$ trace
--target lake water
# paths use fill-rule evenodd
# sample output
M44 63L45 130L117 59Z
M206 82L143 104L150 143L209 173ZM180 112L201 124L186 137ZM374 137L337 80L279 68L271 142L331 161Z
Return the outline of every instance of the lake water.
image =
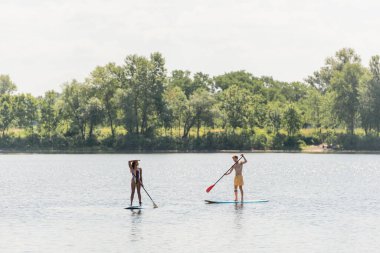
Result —
M244 168L246 199L269 199L269 203L238 205L231 204L219 205L206 205L204 199L232 200L233 196L233 175L223 178L208 195L204 190L217 180L232 163L230 154L175 154L71 155L0 155L0 252L7 252L221 252L378 252L380 247L380 155L312 154L247 154L248 163ZM145 186L159 207L154 210L148 197L143 193L144 210L138 212L123 209L129 205L130 183L131 178L127 164L128 159L141 159Z

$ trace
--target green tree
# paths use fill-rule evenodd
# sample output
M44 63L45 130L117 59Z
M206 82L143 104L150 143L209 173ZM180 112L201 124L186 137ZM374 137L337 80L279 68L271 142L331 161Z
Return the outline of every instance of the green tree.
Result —
M308 93L308 87L303 83L297 82L293 82L291 83L282 83L282 84L279 88L280 91L287 102L297 102L306 97L307 97Z
M360 64L361 60L359 56L356 53L354 49L350 48L343 48L335 53L335 57L328 57L325 61L325 65L320 70L313 73L313 75L308 77L305 81L309 84L313 86L322 92L326 92L330 85L335 72L341 72L346 64Z
M189 71L177 70L173 70L171 74L168 81L169 85L169 87L178 87L183 91L187 98L189 98L192 93L194 92L193 81L191 77L191 72Z
M340 125L339 121L335 115L332 109L335 101L335 95L333 92L329 91L330 92L327 92L321 96L321 104L320 108L321 118L320 116L321 122L321 127L322 127L326 129L335 129L339 127Z
M289 136L294 136L300 129L302 124L300 114L293 104L291 104L285 109L283 117L283 124Z
M361 65L357 63L346 63L341 71L335 71L331 80L331 90L333 93L333 103L332 110L334 114L340 122L344 123L349 133L352 135L354 134L355 122L357 115L359 107L359 88L360 80L363 74L363 70Z
M117 124L117 115L118 107L116 94L118 89L120 88L121 82L122 69L113 63L110 63L102 67L99 66L91 73L89 81L94 88L97 96L100 100L104 107L103 106L106 122L111 130L112 138L115 139L115 131Z
M40 119L40 127L42 131L42 135L44 136L48 136L51 141L52 136L57 132L57 128L61 120L62 116L62 111L60 107L59 100L59 95L57 92L50 90L52 91L47 91L42 99L41 98L40 105L41 116Z
M33 133L33 126L37 124L38 120L38 104L37 99L30 94L21 94L14 97L14 111L16 119L17 125L18 127L27 129L29 132Z
M6 132L14 121L15 119L14 108L14 100L12 96L8 94L6 94L0 96L0 130L2 134L2 137L5 137Z
M82 141L84 142L86 139L86 133L88 124L87 107L87 103L91 95L91 89L87 84L83 84L73 80L72 82L64 85L62 94L61 98L63 103L62 104L63 115L66 120L68 124L70 124L71 129L70 131L74 133L79 132Z
M234 131L237 127L243 128L247 128L249 121L249 119L253 112L252 105L252 101L253 99L251 95L250 91L244 88L240 88L236 85L232 85L224 91L222 92L220 97L221 101L221 109L225 114L227 118L227 122L229 126L231 126Z
M245 71L233 71L235 72L230 72L225 74L214 77L215 87L217 89L225 90L234 85L239 87L240 88L244 88L251 91L251 92L256 94L256 93L260 92L263 87L264 82L258 78L253 76L252 74Z
M192 127L195 125L197 130L197 138L199 138L199 134L202 123L210 122L210 118L213 114L213 107L214 101L211 95L207 91L202 89L199 89L193 93L190 98L187 104L184 115L184 127L183 138L187 138Z
M10 78L9 75L0 75L0 95L9 94L11 94L17 90L17 87Z
M94 138L93 134L94 128L98 125L102 123L104 115L104 110L103 106L101 102L98 98L94 97L91 97L86 105L85 112L89 130L88 135L88 140L93 140Z
M200 72L198 72L194 74L192 84L192 89L190 93L191 94L200 89L207 90L205 91L210 91L214 92L215 90L213 79L208 76L210 75Z
M275 80L271 77L265 76L260 78L262 83L263 83L263 87L264 87L262 92L268 102L276 101L277 102L281 102L285 103L288 102L287 98L284 96L285 92L283 92L283 88L289 85L288 83Z
M281 129L282 117L281 107L278 104L274 103L270 103L268 106L267 114L268 112L267 121L268 121L267 125L275 134L279 133L280 129Z
M364 81L362 86L360 90L360 114L361 118L362 126L365 130L366 134L368 134L369 130L374 129L376 130L377 134L379 134L380 128L380 56L376 55L371 58L369 65L369 77Z
M300 102L301 107L302 105L302 109L305 113L305 115L304 120L306 124L315 128L320 128L322 125L322 115L323 117L322 110L322 94L320 91L313 87L312 87L307 91L307 95Z
M139 134L146 134L150 130L154 129L161 110L163 110L163 99L164 85L166 76L165 61L161 54L157 53L152 53L150 59L140 56L135 55L127 56L123 69L124 73L122 85L123 92L121 95L119 100L124 112L124 122L129 132Z
M187 98L185 94L180 87L176 86L171 86L166 89L164 96L165 103L166 103L170 112L171 116L171 117L178 127L178 135L180 135L181 127L182 120L184 115L184 111L186 110Z
M248 105L249 107L248 112L249 110L248 123L249 127L252 128L256 126L261 128L265 127L266 121L267 121L268 109L267 102L265 98L260 94L254 94L256 95L248 96L248 99L251 99Z

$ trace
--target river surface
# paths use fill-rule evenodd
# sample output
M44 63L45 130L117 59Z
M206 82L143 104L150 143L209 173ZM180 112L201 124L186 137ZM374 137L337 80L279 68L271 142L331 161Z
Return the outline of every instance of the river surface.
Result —
M217 180L232 163L231 154L184 154L54 155L0 155L0 252L182 252L290 252L379 252L380 244L380 155L328 154L247 154L248 163L244 167L245 199L269 199L268 203L238 205L232 204L210 205L204 203L204 199L219 200L233 200L233 175L224 177L209 194L204 190ZM141 211L124 210L129 204L131 176L127 164L128 159L141 159L145 187L160 208L154 209L147 195L143 192L143 204L145 208Z

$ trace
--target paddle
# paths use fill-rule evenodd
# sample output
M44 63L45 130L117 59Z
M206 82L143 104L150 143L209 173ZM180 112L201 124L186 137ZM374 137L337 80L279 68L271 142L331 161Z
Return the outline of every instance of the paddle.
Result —
M215 185L223 178L228 171L232 169L232 167L238 163L238 161L244 156L241 156L226 172L212 185L207 188L206 191L208 193L212 190Z
M158 208L158 207L150 195L145 188L140 179L139 181L143 189L150 199L152 201L153 205L154 208ZM135 179L137 179L135 175L133 174L135 173L131 173Z
M154 202L152 198L146 190L143 184L141 184L141 185L144 190L150 199L152 201L153 205L154 208L158 208L158 207L155 202ZM141 183L141 181L139 182Z

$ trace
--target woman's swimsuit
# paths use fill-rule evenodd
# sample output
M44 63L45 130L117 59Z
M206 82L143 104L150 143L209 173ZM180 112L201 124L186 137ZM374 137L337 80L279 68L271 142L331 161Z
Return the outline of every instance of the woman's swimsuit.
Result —
M134 175L133 175L133 179L136 184L139 183L140 183L140 170L141 169L137 168ZM133 174L133 172L131 173Z

